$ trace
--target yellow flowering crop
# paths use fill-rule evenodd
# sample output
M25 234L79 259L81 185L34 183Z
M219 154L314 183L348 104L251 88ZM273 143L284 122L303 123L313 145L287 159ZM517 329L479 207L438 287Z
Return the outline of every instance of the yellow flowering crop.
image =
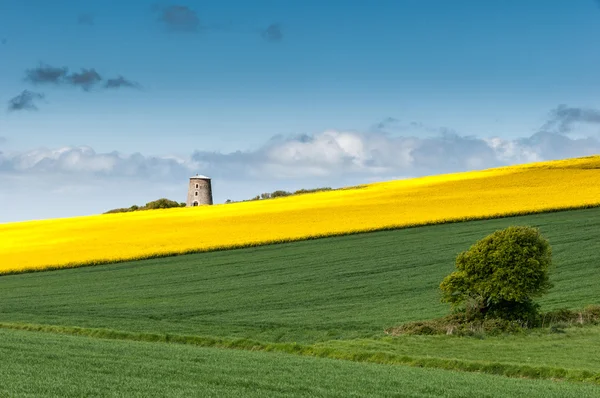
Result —
M167 254L256 245L269 242L298 240L303 238L415 225L438 223L455 220L485 218L503 215L600 205L600 156L590 157L412 179L369 184L359 188L321 192L267 200L186 208L181 208L0 224L0 273L145 258Z

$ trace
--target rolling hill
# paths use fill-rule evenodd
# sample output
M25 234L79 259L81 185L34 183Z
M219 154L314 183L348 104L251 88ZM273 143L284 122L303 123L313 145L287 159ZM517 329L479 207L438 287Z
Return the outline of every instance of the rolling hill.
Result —
M4 224L0 224L0 273L5 273L106 263L195 252L251 246L319 237L467 220L492 218L565 209L600 206L600 155L569 160L538 163L473 172L452 174L378 183L348 189L313 193L262 201L226 204L193 208L179 208Z

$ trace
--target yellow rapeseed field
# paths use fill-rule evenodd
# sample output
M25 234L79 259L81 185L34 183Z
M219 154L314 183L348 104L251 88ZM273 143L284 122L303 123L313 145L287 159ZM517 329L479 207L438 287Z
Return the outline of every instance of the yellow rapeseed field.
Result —
M0 273L136 259L170 254L254 245L312 237L478 218L600 205L600 155L560 161L537 163L472 172L443 175L370 184L357 188L299 195L285 198L189 208L181 208L0 224Z

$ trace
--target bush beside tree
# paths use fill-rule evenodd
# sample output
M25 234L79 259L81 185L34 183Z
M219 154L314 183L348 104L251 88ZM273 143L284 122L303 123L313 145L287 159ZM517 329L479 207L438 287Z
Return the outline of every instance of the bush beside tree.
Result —
M104 213L105 214L128 212L144 210L161 209L179 207L185 207L186 203L182 202L178 202L165 198L161 198L147 203L143 206L134 205L128 208L119 208L110 210Z

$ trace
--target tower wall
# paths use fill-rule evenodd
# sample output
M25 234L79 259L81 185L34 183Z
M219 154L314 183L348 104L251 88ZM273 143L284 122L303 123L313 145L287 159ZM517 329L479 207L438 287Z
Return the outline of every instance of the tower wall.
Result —
M194 202L198 202L198 205L212 205L213 203L212 193L211 180L207 178L197 178L194 177L190 178L187 198L186 205L189 207L194 206Z

